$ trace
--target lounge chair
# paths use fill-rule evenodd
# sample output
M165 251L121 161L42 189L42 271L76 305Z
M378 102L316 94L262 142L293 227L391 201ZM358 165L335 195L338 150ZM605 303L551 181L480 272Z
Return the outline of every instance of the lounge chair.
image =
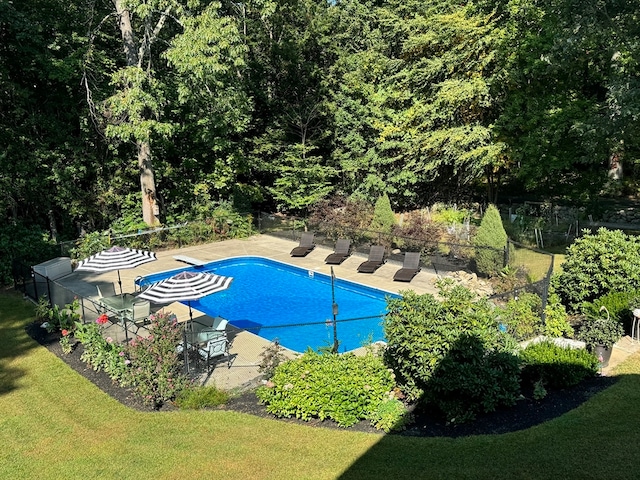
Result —
M315 247L314 238L315 234L312 232L303 232L300 239L299 246L294 248L291 252L291 257L303 257L312 251Z
M341 264L344 260L350 256L350 251L351 241L348 239L338 239L335 246L333 253L326 257L325 262L327 264L337 265Z
M406 252L404 257L403 266L395 274L393 278L394 281L410 282L417 273L421 271L420 262L420 252Z
M357 271L361 273L374 273L379 267L385 263L385 247L381 245L375 245L371 247L369 254L368 260L360 264Z

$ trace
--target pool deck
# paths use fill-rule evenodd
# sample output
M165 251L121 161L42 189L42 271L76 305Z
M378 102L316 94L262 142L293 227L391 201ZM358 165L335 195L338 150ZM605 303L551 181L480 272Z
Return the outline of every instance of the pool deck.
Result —
M330 266L324 263L325 257L333 251L319 245L305 257L291 257L290 252L298 243L267 235L258 235L245 239L238 239L157 252L157 261L146 263L134 269L121 270L120 275L124 292L133 292L136 288L134 282L137 277L168 270L183 268L190 265L173 257L178 256L208 262L231 257L246 256L258 256L268 258L318 272L330 274ZM214 384L220 388L232 390L244 388L255 383L260 376L258 369L260 354L269 342L252 333L229 326L227 330L231 341L232 367L228 368L225 362L219 362L209 374L201 379L203 383ZM393 275L402 265L389 261L372 274L357 273L357 267L367 258L358 254L354 254L339 265L332 266L336 277L395 293L410 289L420 293L432 293L436 291L434 283L437 278L436 274L429 270L419 272L410 283L393 281ZM96 298L96 283L112 282L117 285L118 273L115 271L99 274L92 272L75 272L56 281L80 295ZM189 320L189 308L179 303L174 303L164 307L165 310L176 314L179 321ZM193 309L193 320L206 316L202 313ZM295 355L292 351L287 355Z
M134 282L136 277L168 270L183 268L189 264L175 259L176 255L207 262L238 256L261 256L325 274L330 274L330 266L324 263L325 257L333 251L319 245L305 257L290 257L290 251L298 243L267 235L257 235L246 239L238 239L157 252L157 260L132 269L119 271L124 292L133 292L135 288ZM202 384L212 384L227 390L242 389L256 384L261 376L258 367L261 353L270 342L252 333L228 326L227 330L231 342L232 367L228 368L225 362L219 362L209 374L201 378ZM395 293L410 289L420 294L436 292L435 283L438 277L432 270L423 270L409 283L392 281L393 275L402 265L389 261L372 274L357 273L357 266L367 258L358 254L354 254L339 265L333 266L336 277ZM96 297L95 283L112 282L117 285L118 273L114 271L106 273L75 272L56 281L83 297ZM601 372L608 375L616 365L640 349L640 343L625 337L615 346L609 366ZM179 302L163 307L168 311L176 314L179 321L189 320L189 308ZM197 319L206 315L193 309L193 318ZM287 352L291 357L294 352Z

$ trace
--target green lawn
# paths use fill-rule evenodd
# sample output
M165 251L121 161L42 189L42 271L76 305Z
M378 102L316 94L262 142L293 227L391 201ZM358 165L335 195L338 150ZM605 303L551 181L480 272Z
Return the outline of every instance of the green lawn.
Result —
M0 464L0 478L15 479L125 478L130 479L237 479L426 478L529 478L533 479L582 478L612 479L637 477L640 470L640 376L640 357L634 357L620 368L621 380L614 386L563 417L528 430L504 435L448 439L410 438L367 434L301 426L226 411L145 413L130 410L113 400L28 337L23 328L32 320L33 308L18 295L0 293Z

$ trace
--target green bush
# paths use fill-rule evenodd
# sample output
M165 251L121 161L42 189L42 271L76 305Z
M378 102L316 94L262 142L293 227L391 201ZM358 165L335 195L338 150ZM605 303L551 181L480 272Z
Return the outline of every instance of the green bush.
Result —
M439 363L425 389L425 400L435 406L441 411L448 423L463 423L474 419L478 413L494 412L498 407L515 405L520 393L520 370L518 357L508 352L501 352L487 349L480 337L465 334L460 336L444 358Z
M499 211L494 205L489 205L483 217L474 239L476 265L479 272L489 276L494 276L498 274L504 266L504 250L507 245L508 238L503 226Z
M612 348L615 343L624 335L624 330L622 325L617 319L607 316L607 318L586 318L581 324L577 333L577 338L587 344L587 348L593 352L596 346L602 345L606 348Z
M123 385L131 384L127 381L129 366L128 368L129 361L125 358L124 347L116 343L109 337L103 337L101 326L108 321L106 315L101 315L93 322L84 324L77 322L73 335L83 346L83 352L80 359L97 371L104 371L109 375L111 379Z
M380 358L370 354L363 356L356 356L352 354L320 354L308 350L302 356L278 365L270 381L264 386L259 387L256 393L259 399L266 404L267 411L279 417L295 417L305 420L313 418L332 419L339 425L345 427L351 426L360 420L370 418L373 412L377 411L380 403L388 396L394 385L392 374L387 369Z
M430 294L419 295L412 291L406 291L401 298L388 299L388 313L385 318L384 327L387 344L384 355L385 361L394 372L399 386L411 401L420 399L438 365L447 355L458 339L463 335L470 335L480 339L488 351L512 351L517 344L509 334L501 332L498 327L498 311L484 298L478 299L476 295L466 288L448 279L437 282L440 300Z
M522 374L523 383L533 385L540 380L547 388L560 389L571 387L576 385L585 379L596 375L599 367L597 358L591 353L583 349L576 349L561 346L548 341L528 345L521 353L521 360L523 365Z
M577 313L584 301L591 302L612 292L634 291L640 289L640 269L636 266L640 265L640 238L629 236L620 231L611 231L601 227L596 234L585 234L568 247L562 269L556 280L556 289L570 313Z
M604 307L611 317L619 321L624 325L630 325L633 318L632 310L640 306L640 292L636 290L631 291L611 292L608 294L596 299L592 302L584 302L581 308L581 312L589 317L594 318L600 316L601 309Z
M390 397L384 399L372 413L369 418L372 425L377 429L387 432L403 430L413 419L403 402L396 398Z
M158 408L166 402L174 399L183 389L189 385L189 381L182 372L182 362L176 347L182 339L182 329L177 323L175 315L167 312L159 312L149 317L151 323L148 327L150 335L146 338L138 337L130 342L125 351L126 356L130 363L130 367L128 371L128 383L132 384L136 393L142 398L144 402Z
M545 320L542 332L544 336L553 337L561 337L572 338L574 335L574 331L568 320L568 316L565 307L561 302L559 296L550 288L545 309Z
M373 231L386 233L390 233L396 223L395 216L392 209L388 195L385 194L378 198L375 204L373 216L370 227Z
M507 328L507 330L516 340L521 341L532 338L541 333L543 329L543 325L540 317L541 305L541 298L535 294L526 292L519 295L518 299L511 299L507 302L506 306L501 309L500 320Z
M49 239L49 234L45 231L36 226L27 226L21 223L6 222L0 225L0 284L9 285L13 283L12 268L12 261L19 259L28 265L35 265L60 255L60 251L53 241Z
M201 409L213 407L224 404L229 400L229 394L212 386L189 386L178 393L175 400L176 405L181 409Z

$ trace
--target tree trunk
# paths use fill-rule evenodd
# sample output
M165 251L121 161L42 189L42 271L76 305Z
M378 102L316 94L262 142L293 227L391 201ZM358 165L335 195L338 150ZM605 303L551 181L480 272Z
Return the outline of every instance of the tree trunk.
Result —
M140 141L137 143L138 151L138 164L140 173L140 177L142 197L142 201L143 219L148 225L153 226L160 224L159 217L159 207L157 202L155 182L154 174L152 166L152 160L150 144L148 141Z
M156 200L156 190L151 151L150 140L137 140L138 162L142 196L142 205L143 221L151 226L157 226L160 222L158 217L159 209ZM126 58L127 66L139 66L141 62L141 58L131 22L130 14L124 5L124 0L113 0L116 11L119 18L119 25L122 37L124 53Z

